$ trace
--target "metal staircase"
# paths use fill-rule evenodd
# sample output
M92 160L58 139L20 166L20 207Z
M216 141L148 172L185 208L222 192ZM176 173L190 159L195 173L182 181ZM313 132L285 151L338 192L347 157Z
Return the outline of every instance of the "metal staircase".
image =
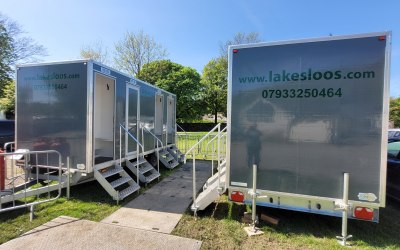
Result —
M167 147L167 151L174 157L177 162L182 163L184 162L184 154L174 145L170 145Z
M160 173L142 156L140 156L138 162L137 159L130 160L126 160L126 167L134 174L139 173L139 179L141 183L147 184L156 179L160 176ZM137 172L137 166L139 166L139 170Z
M160 161L164 166L165 167L169 169L172 169L179 165L179 162L175 159L174 155L172 155L169 151L165 149L161 149L159 152L159 159Z
M123 168L123 167L117 164L113 166L105 166L99 165L94 168L94 177L113 198L113 199L118 201L122 200L129 195L141 189L137 182L135 182Z
M213 202L219 198L221 194L225 192L226 168L225 166L226 164L225 160L221 165L221 171L216 173L207 180L203 187L203 191L197 196L195 201L192 205L190 210L195 211L203 210L207 207Z
M196 216L197 210L203 210L209 205L217 199L222 194L226 191L226 131L226 127L221 130L221 124L218 124L209 132L204 136L194 145L186 152L185 159L187 154L192 156L193 164L192 175L193 173L193 203L190 207ZM207 149L210 143L213 147L211 158L213 160L212 167L212 175L207 181L203 187L203 191L197 196L196 179L196 153L200 154L205 153L197 149ZM217 171L214 175L214 159L217 163ZM207 141L209 137L213 137L211 140Z

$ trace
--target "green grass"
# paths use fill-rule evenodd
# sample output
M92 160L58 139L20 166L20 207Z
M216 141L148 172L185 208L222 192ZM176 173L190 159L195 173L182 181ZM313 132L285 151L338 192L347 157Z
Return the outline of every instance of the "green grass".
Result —
M7 212L0 213L0 244L22 235L28 231L62 215L67 216L94 221L100 221L105 218L125 204L137 197L138 194L131 195L118 205L101 186L97 181L87 183L71 187L71 196L69 200L65 198L65 188L61 197L54 201L40 204L35 207L35 218L30 223L30 214L28 208L19 209ZM165 178L174 172L173 170L160 169L161 179ZM141 193L158 183L156 182L148 185L146 188L142 187L139 192ZM53 191L52 197L56 196ZM30 197L28 201L33 201Z
M174 235L191 238L203 241L202 249L348 249L339 245L335 238L341 231L341 218L283 210L262 207L258 207L258 212L262 212L280 218L279 224L275 226L262 222L259 226L265 234L258 236L248 237L243 229L246 225L240 222L243 214L248 208L244 205L240 205L227 201L227 196L222 196L218 202L213 204L204 211L199 211L197 221L189 211L185 214L173 232ZM399 234L400 224L400 211L398 203L389 202L386 208L381 209L380 214L380 223L376 223L353 220L349 220L349 225L348 232L354 236L350 241L353 249L400 249L400 238Z

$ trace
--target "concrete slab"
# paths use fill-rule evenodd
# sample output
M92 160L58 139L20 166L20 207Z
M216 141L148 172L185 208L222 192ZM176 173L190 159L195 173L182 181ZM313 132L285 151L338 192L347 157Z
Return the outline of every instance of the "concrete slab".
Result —
M171 233L181 218L183 214L192 202L192 163L188 162L179 169L144 193L124 206L102 221L104 223L117 225L165 233ZM208 161L201 161L197 160L196 163L196 188L200 190L211 174L211 163Z
M84 250L103 249L196 249L200 249L202 241L198 241L175 236L148 231L89 221L76 219L71 217L61 216L25 234L20 237L0 245L0 250L28 249L55 250L80 249Z

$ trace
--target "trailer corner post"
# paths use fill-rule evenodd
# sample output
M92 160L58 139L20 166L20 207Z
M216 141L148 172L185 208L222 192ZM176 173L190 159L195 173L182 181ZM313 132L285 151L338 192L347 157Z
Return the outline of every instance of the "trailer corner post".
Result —
M344 173L343 192L343 199L339 205L341 210L342 210L342 229L341 236L337 236L338 242L340 245L345 246L349 246L347 242L348 239L352 238L352 235L348 235L347 228L348 230L348 214L349 206L348 202L349 184L349 173Z

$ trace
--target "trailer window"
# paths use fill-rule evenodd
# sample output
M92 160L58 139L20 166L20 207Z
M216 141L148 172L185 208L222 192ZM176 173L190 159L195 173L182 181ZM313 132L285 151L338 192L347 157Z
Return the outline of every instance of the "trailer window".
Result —
M388 144L388 158L395 158L399 156L400 148L400 142L392 142Z

